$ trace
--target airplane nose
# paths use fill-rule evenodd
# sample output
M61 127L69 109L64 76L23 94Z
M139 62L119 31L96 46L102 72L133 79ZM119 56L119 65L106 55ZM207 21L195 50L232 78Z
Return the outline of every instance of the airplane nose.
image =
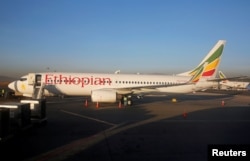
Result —
M15 90L15 85L16 81L9 83L8 86L9 88L15 91L16 89Z

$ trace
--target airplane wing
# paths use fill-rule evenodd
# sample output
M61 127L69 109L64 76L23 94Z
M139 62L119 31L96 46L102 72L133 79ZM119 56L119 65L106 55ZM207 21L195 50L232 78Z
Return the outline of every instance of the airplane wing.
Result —
M222 78L216 78L206 80L208 81L213 81L218 82L226 80L237 80L242 79L240 80L245 79L247 79L249 77L247 76L240 76L236 77L232 77Z

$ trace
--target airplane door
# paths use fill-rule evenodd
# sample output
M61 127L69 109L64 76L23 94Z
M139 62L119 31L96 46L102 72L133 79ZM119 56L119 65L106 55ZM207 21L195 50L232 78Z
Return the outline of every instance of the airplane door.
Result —
M28 84L30 85L41 86L42 76L43 75L33 73L29 73L28 76Z
M39 74L38 73L35 77L36 86L41 86L41 82L42 76Z

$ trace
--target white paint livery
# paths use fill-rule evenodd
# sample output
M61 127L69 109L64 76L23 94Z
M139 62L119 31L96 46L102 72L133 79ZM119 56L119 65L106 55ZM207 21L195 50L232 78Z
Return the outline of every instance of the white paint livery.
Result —
M249 82L239 81L232 81L228 80L226 76L221 72L223 71L219 71L219 75L221 79L225 79L222 81L220 81L221 89L227 89L242 90L246 90L248 88L249 84Z
M154 75L132 74L125 74L117 73L113 74L91 73L63 73L59 72L47 73L30 73L24 76L19 80L13 82L9 84L9 88L14 90L23 94L23 96L32 97L37 87L43 88L44 90L43 95L47 96L54 95L79 96L91 96L92 102L114 102L119 99L123 96L134 94L157 93L168 93L183 94L211 88L218 83L210 80L208 82L208 77L203 77L202 75L205 69L205 65L207 65L206 60L213 56L213 53L210 51L206 57L202 61L199 65L203 64L203 68L199 68L194 76L180 75ZM220 40L211 51L216 51L220 46L225 44L225 41ZM212 74L209 78L214 78L216 74ZM215 66L216 70L217 70L218 66Z

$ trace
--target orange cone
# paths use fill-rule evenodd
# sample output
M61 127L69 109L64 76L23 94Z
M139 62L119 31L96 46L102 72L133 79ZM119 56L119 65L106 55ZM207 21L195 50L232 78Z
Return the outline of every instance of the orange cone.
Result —
M225 105L225 101L223 100L222 99L221 106L224 106Z
M183 114L183 118L187 118L187 113L185 111Z
M99 108L99 102L96 103L96 108Z
M86 98L85 103L85 107L88 107L88 102Z
M121 102L120 100L119 103L118 107L121 108L122 107Z

